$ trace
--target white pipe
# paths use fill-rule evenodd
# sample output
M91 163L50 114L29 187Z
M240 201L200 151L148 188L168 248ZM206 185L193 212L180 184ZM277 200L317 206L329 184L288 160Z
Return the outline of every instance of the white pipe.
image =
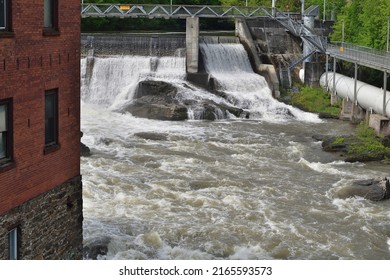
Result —
M383 102L384 90L374 86L365 83L358 80L357 83L357 102L359 106L366 110L372 110L377 113L385 116L390 117L390 92L387 90L386 97L386 102L385 115L383 112ZM342 98L347 98L350 100L354 100L354 79L337 73L334 75L333 73L328 73L328 90L332 92L333 90L333 79L335 75L336 94ZM326 73L323 73L320 79L320 84L324 89L326 86Z
M299 78L302 83L304 83L304 78L305 74L304 69L300 69L299 72Z

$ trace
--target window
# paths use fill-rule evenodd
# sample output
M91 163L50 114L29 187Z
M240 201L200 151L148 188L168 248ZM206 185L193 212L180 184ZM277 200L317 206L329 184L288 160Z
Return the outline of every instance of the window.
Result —
M0 101L0 166L11 161L12 159L12 146L11 115L11 100Z
M10 12L9 14L10 8L10 0L0 0L0 31L10 31Z
M20 235L19 231L20 233L19 227L14 227L16 228L11 229L8 234L8 240L9 256L9 260L17 260L19 259Z
M56 88L45 92L45 147L57 145L58 143L58 113L57 115L58 109L58 90Z
M44 33L49 32L47 33L58 31L58 0L44 0Z

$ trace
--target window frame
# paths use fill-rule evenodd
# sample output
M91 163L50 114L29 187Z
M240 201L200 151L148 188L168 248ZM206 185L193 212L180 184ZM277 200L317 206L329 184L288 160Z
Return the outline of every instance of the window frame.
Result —
M59 18L58 0L44 0L43 7L43 35L59 35L59 22L58 18ZM49 15L50 17L49 22L50 22L47 26L46 19L46 15L47 17L46 10L46 1L50 2L50 13Z
M6 36L12 34L12 30L11 26L12 20L12 11L11 7L12 3L12 0L0 0L1 1L3 1L4 9L4 26L0 26L0 36Z
M51 152L59 148L59 117L58 110L59 112L58 92L58 88L54 88L56 89L45 90L44 115L44 119L45 127L44 131L45 133L45 137L44 141L45 147L44 154ZM48 107L49 97L54 97L54 106L50 108L53 110L53 116L48 116Z
M5 100L0 100L0 106L6 106L6 114L5 112L6 119L5 128L6 130L0 132L0 137L3 137L3 132L5 135L5 156L2 158L0 158L0 171L11 163L13 162L13 117L12 119L13 114L12 99L3 99Z

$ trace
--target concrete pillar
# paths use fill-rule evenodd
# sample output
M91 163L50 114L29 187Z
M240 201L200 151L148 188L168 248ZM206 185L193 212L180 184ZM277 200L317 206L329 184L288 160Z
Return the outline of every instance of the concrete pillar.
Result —
M326 53L326 60L325 69L326 73L325 71L326 75L325 88L327 91L329 87L328 82L328 77L329 61L329 55L330 54Z
M359 116L360 112L357 102L357 87L358 69L358 65L359 64L355 63L354 78L354 97L352 101L353 103L352 111L351 116L351 120L354 124L355 123L359 120L358 114Z
M387 96L386 98L387 90L387 79L388 75L386 71L384 71L384 75L383 80L384 80L383 91L384 89L383 98L383 115L386 116L386 102Z
M324 71L324 64L321 62L306 62L305 65L305 69L304 74L305 72L304 80L306 85L308 85L312 87L319 87L319 82L320 78Z
M333 83L331 97L331 105L335 105L338 100L338 98L336 94L336 74L337 60L335 56L333 59Z
M198 71L199 49L199 18L197 17L187 17L186 20L186 69L187 73L197 73Z

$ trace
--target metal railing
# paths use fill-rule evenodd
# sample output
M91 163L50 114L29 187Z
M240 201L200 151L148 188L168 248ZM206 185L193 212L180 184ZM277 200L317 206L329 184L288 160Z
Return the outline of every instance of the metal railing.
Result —
M128 4L90 4L86 3L81 5L81 17L145 17L174 18L197 17L220 18L234 18L238 17L245 18L251 18L266 17L272 13L272 8L256 7L242 7L236 6L226 7L222 6L194 5L181 5L147 4L136 4L132 5Z
M390 53L385 51L378 50L366 47L349 44L347 43L335 42L335 43L327 45L327 53L338 58L352 62L355 62L361 65L380 70L390 71Z

